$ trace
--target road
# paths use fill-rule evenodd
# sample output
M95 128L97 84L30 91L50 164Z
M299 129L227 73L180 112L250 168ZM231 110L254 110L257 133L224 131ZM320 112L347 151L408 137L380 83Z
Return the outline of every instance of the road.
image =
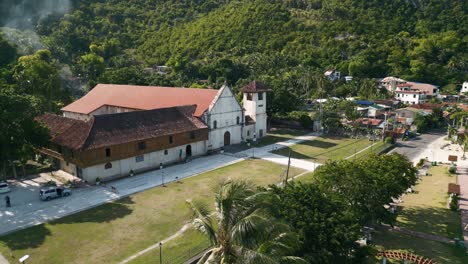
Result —
M234 154L226 153L199 157L187 163L172 166L159 170L146 172L132 177L128 177L113 181L105 186L96 186L74 189L70 197L61 198L45 202L39 200L38 194L41 187L38 182L32 181L11 182L12 191L8 194L11 199L12 207L6 208L4 204L0 204L0 236L11 232L53 220L84 210L139 192L162 185L163 180L167 183L177 180L189 177L221 167L244 160L253 153L251 149ZM277 149L289 146L305 140L311 140L318 135L311 134L255 149L255 157L281 164L287 166L288 158L269 153L273 149ZM291 166L300 168L308 171L312 171L321 164L291 158ZM110 188L111 185L117 188L118 194L112 192ZM0 195L0 202L3 202L5 195Z
M415 138L408 141L397 141L397 147L390 152L396 152L407 156L409 160L413 161L418 158L423 151L432 143L442 137L446 136L446 130L439 130L435 131L432 131L421 135Z

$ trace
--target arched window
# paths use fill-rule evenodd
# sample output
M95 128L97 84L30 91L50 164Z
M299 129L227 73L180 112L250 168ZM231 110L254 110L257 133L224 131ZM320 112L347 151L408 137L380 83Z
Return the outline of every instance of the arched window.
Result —
M217 127L217 121L215 121L217 120L213 121L213 129L216 129Z
M239 125L240 123L240 118L238 115L236 118L236 124Z
M112 168L112 163L109 162L105 164L105 169L109 169Z

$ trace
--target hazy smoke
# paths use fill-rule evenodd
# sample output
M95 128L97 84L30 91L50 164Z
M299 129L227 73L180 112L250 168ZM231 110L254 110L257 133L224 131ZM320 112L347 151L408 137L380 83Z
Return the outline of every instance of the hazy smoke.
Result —
M35 50L42 46L38 40L40 39L36 33L36 25L39 20L52 14L61 15L68 13L71 7L71 0L0 0L0 23L1 29L7 39L13 43L16 44L20 51L29 53L31 49ZM15 30L11 29L17 29L22 31L27 34L14 34Z

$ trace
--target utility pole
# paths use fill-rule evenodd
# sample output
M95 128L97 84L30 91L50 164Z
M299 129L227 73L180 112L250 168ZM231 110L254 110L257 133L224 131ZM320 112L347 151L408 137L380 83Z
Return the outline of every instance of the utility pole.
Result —
M286 186L288 181L289 175L290 164L291 160L290 161L291 157L291 149L289 149L288 162L286 173L286 177L285 179L284 186Z

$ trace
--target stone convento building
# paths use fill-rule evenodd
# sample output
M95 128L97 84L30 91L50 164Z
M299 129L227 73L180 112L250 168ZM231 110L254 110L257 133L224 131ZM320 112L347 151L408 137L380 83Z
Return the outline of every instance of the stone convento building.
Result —
M99 84L83 97L61 109L63 115L44 114L36 119L49 127L51 139L48 147L39 151L53 159L56 167L91 183L99 177L103 181L125 176L130 174L158 168L162 164L168 164L182 161L189 157L203 155L231 144L237 144L249 139L264 137L267 128L266 99L267 87L258 82L254 81L241 89L243 93L243 107L239 104L230 88L225 84L219 90L186 88Z

